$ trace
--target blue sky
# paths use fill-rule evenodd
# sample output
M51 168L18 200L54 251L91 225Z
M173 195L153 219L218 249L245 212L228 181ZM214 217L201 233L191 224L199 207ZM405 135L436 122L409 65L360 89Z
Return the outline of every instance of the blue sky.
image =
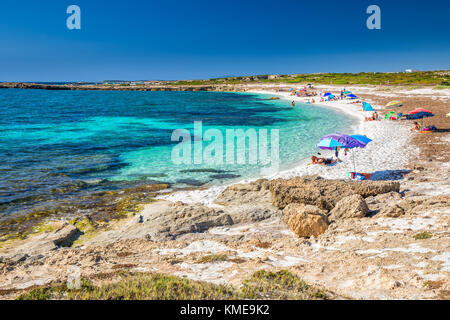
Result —
M109 79L191 79L238 75L325 72L398 71L408 68L423 70L450 69L450 1L434 0L423 1L391 0L332 0L328 1L280 0L276 1L230 0L115 1L93 0L18 0L11 2L3 1L0 7L0 81L95 81ZM68 30L66 26L66 8L73 3L81 7L82 30ZM376 3L381 9L381 30L366 29L366 7Z

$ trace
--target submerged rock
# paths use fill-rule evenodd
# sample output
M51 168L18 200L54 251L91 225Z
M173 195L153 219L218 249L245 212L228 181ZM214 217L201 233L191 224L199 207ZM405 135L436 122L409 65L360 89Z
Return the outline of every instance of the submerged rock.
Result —
M176 183L189 185L192 186L201 186L207 183L205 182L193 179L180 179L176 181Z
M225 173L221 174L217 174L211 175L209 177L212 179L232 179L241 177L240 175L234 174L230 174Z
M313 236L316 237L326 231L329 223L325 211L321 210L316 206L292 203L284 208L283 213L282 219L294 232L294 233L300 237L309 237Z

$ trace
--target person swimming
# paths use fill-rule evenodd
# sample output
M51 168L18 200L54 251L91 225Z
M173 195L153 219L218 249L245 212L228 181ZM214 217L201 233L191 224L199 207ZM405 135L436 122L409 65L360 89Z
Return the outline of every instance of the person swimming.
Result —
M291 107L294 107L295 105L295 101L292 101L291 103Z

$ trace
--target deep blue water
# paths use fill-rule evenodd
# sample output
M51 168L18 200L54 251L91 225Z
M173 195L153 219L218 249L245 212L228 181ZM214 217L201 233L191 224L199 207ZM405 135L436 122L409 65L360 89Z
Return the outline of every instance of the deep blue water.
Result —
M174 129L186 128L192 132L194 121L202 121L204 130L214 128L224 133L226 129L279 129L280 157L282 167L290 165L316 152L315 145L321 136L343 129L350 125L350 119L331 110L298 103L294 109L287 100L267 100L271 96L251 94L204 92L142 92L120 91L58 91L5 89L0 92L0 216L25 213L31 210L89 193L122 188L144 183L167 182L178 186L212 184L258 175L261 164L221 165L175 165L171 160L171 150L178 143L170 140Z

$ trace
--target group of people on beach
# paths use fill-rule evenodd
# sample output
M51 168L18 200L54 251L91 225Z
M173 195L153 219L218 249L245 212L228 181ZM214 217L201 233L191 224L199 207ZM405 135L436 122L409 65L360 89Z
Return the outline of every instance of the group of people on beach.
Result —
M375 121L379 120L379 116L377 112L375 111L373 112L371 117L365 117L365 121Z

